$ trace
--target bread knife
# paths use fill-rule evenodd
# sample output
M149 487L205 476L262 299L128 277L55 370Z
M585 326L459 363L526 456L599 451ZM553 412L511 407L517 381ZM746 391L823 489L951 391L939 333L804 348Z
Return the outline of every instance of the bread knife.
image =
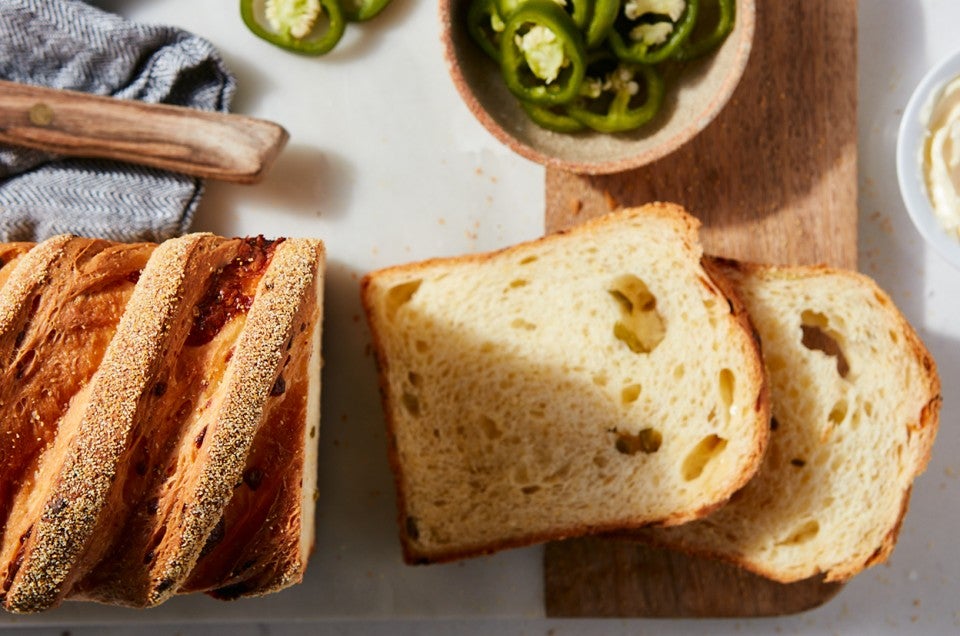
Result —
M182 173L199 177L251 185L261 180L288 140L288 132L276 123L251 117L93 95L72 91L37 87L0 80L0 143L26 147L69 156L118 160Z

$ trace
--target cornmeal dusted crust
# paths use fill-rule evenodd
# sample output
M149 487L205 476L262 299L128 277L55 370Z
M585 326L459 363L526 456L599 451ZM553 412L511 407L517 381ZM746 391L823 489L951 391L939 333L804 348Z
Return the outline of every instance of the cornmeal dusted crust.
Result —
M119 460L134 422L141 396L147 391L156 372L155 361L167 343L166 337L184 304L185 286L190 268L198 265L194 257L219 240L211 235L200 234L169 241L158 247L143 273L93 382L91 400L84 414L77 437L59 474L52 494L25 547L23 561L6 597L6 609L18 612L36 612L56 605L68 591L77 561L90 540L107 502Z
M15 265L4 286L4 293L0 295L0 339L5 339L16 335L11 333L15 321L22 316L26 308L26 304L35 292L47 279L51 267L72 237L68 235L60 235L42 242L24 256L20 257Z
M35 612L54 606L65 598L87 598L136 606L157 604L178 591L207 544L236 485L262 418L264 402L273 390L295 327L312 328L296 342L318 349L306 356L308 364L295 371L300 374L318 364L324 250L320 241L302 239L271 242L260 239L224 239L208 234L194 234L159 245L143 270L128 278L135 286L97 371L76 400L78 422L70 436L57 438L58 452L44 465L34 495L42 497L42 510L24 533L15 559L4 604L10 612ZM149 435L152 402L166 391L165 381L158 381L181 350L197 319L198 302L244 243L273 245L273 256L259 278L252 304L241 309L239 335L221 384L223 391L210 415L210 432L197 438L197 460L186 468L191 488L169 504L174 513L158 530L165 539L147 566L148 581L137 572L122 572L101 589L75 591L75 584L112 557L109 551L125 532L124 521L133 509L156 504L130 499L124 483L137 468L130 454L132 435ZM279 569L271 578L265 574L245 593L260 594L300 581L312 543L313 477L300 473L315 468L318 416L305 415L313 430L293 421L305 460L296 467L300 482L311 489L309 496L287 496L283 516L296 519L309 514L309 522L292 524L267 538L274 543L258 546L258 556L268 564L275 560ZM8 325L43 283L70 237L59 237L29 251L15 262L15 271L0 297ZM312 371L305 403L318 410L319 374ZM192 437L183 444L193 449ZM193 405L203 411L210 405Z
M322 244L316 240L297 239L284 241L278 248L259 285L258 291L224 380L225 394L209 444L203 443L208 452L201 466L193 489L184 502L181 515L168 526L174 531L174 548L166 558L158 557L147 601L148 606L158 604L173 595L190 572L229 499L234 486L241 478L245 460L261 419L263 407L282 365L286 344L299 324L295 319L299 313L306 293L316 282L318 264L323 258ZM276 586L288 585L296 577L291 573Z

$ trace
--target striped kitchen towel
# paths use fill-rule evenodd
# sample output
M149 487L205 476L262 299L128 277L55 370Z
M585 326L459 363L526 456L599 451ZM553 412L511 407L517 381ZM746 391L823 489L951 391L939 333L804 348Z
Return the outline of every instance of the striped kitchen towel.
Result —
M129 99L227 111L235 88L235 80L209 42L177 28L136 24L77 0L0 0L0 79ZM0 242L41 239L63 232L125 241L140 240L160 241L186 231L204 188L201 179L113 161L66 158L0 144Z

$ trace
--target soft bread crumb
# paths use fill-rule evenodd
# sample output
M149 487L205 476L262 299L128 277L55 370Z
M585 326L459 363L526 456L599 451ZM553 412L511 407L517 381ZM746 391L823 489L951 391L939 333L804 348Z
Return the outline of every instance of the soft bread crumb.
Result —
M724 501L754 473L767 436L768 412L759 353L737 301L724 295L701 264L696 221L676 206L658 204L612 214L563 233L494 253L406 265L370 274L363 282L363 296L378 359L399 497L401 536L408 562L445 560L548 539L652 523L675 524L699 517Z
M759 474L726 506L704 520L678 528L642 532L644 538L657 543L720 556L770 578L787 583L825 572L826 581L844 581L868 566L884 561L892 550L907 504L913 479L926 467L938 422L940 384L932 358L890 300L868 277L828 268L777 268L726 262L721 265L740 293L759 333L770 379L773 417L770 447Z

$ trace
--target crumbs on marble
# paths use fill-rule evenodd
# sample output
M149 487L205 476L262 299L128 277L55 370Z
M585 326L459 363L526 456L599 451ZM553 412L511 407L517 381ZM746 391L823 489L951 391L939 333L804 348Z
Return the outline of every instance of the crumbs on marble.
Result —
M882 232L888 235L893 235L893 227L890 218L884 215L879 211L874 211L867 217L872 221L878 225Z

